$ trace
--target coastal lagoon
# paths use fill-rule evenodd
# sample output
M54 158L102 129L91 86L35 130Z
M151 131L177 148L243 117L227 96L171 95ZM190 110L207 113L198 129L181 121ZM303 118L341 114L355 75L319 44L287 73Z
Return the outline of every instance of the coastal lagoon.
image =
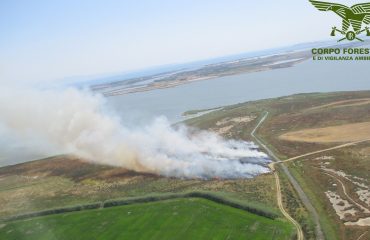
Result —
M167 117L171 123L184 120L182 113L189 110L213 108L255 100L284 96L297 93L342 91L370 90L370 62L324 61L314 61L308 60L293 67L268 71L229 76L189 83L172 88L154 90L111 97L106 98L107 103L121 118L123 125L132 129L151 123L156 118L162 116ZM14 139L1 139L3 156L0 156L0 166L22 162L49 156L39 149L35 149L31 146L26 146Z
M248 101L284 96L299 93L341 91L370 90L370 61L315 61L309 60L292 67L261 72L249 73L217 78L190 83L171 88L160 89L117 96L112 97L108 97L108 104L112 106L118 113L121 117L124 124L130 125L145 124L152 121L159 116L165 116L172 122L177 122L183 120L182 113L189 110L200 109L206 109L240 103Z

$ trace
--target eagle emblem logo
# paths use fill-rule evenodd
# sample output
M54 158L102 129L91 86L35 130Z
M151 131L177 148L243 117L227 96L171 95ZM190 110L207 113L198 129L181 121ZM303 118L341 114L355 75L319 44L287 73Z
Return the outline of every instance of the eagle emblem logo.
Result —
M366 32L366 36L370 36L370 31L368 26L362 28L363 25L370 25L370 3L356 4L350 7L341 4L325 2L313 0L309 0L318 10L323 11L332 11L342 18L342 28L340 29L334 26L331 32L331 36L335 36L336 32L344 36L343 38L338 40L338 43L346 39L349 41L357 40L362 42L365 41L358 37L363 33Z

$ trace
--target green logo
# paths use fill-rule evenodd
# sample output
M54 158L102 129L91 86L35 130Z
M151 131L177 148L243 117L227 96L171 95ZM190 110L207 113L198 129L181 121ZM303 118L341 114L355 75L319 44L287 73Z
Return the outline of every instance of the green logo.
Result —
M369 25L370 23L370 3L357 4L350 7L341 4L309 0L318 10L323 11L332 11L338 15L342 18L342 29L340 30L335 27L332 28L331 36L335 36L336 33L339 33L344 36L342 39L338 40L338 42L342 41L346 39L350 41L356 40L364 42L358 36L366 31L366 36L370 36L370 32L369 27L362 28L362 24Z

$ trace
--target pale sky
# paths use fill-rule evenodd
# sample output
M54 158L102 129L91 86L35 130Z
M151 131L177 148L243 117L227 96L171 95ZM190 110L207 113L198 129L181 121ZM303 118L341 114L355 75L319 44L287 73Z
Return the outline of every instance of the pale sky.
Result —
M52 82L68 77L130 71L160 65L185 62L276 47L305 42L316 41L330 38L329 34L332 26L341 26L341 19L333 13L318 12L307 0L260 0L256 1L242 0L119 0L65 0L61 1L39 0L0 0L0 83L17 82L22 84ZM360 2L352 1L335 0L335 2L351 5Z

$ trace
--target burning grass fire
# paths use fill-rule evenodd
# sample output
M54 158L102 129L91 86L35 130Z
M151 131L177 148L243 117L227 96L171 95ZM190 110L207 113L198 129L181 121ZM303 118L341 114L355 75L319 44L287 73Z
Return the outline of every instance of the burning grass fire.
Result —
M96 163L123 167L134 171L154 173L166 176L186 178L249 178L269 171L266 165L269 161L266 154L258 151L256 145L250 142L231 140L226 140L213 133L204 131L191 131L185 126L180 126L173 128L165 118L161 117L148 126L139 128L127 128L115 114L108 110L103 97L88 92L75 89L55 90L15 89L5 89L0 95L0 132L4 138L9 139L7 148L11 150L11 145L15 142L22 145L24 149L41 152L46 155L65 153L73 154ZM12 151L8 149L8 158L12 158Z

